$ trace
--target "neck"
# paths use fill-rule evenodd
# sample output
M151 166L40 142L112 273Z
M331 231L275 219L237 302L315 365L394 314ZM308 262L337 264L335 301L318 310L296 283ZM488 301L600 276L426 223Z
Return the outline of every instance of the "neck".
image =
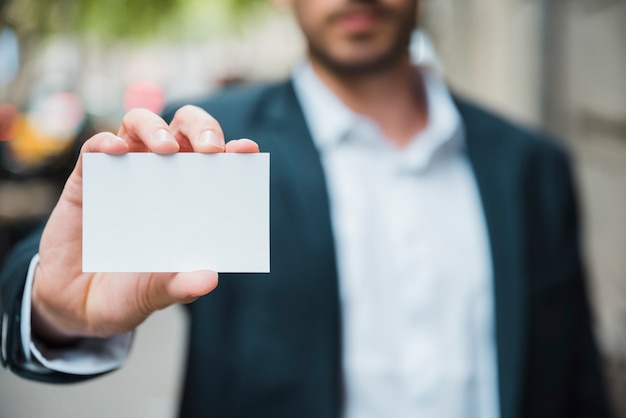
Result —
M425 128L428 114L423 82L419 73L411 64L408 55L402 61L389 68L369 74L339 74L330 70L319 62L312 59L313 69L323 82L350 108L354 111L370 118L378 124L387 140L399 147L405 147L415 135Z

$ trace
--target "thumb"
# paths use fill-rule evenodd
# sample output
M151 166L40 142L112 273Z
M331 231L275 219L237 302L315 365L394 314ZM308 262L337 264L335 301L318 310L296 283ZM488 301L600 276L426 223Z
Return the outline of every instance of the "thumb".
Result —
M201 296L205 295L215 289L218 283L218 273L208 270L200 270L198 271L177 273L170 275L155 275L149 284L148 291L144 294L146 298L140 302L140 307L146 314L163 309L173 304L180 303L186 304L194 301Z
M83 166L82 157L84 153L97 152L102 152L110 154L122 154L129 151L128 144L121 138L109 132L102 132L95 135L89 139L82 145L79 157L73 170L66 183L62 196L72 203L78 206L82 206L82 168Z

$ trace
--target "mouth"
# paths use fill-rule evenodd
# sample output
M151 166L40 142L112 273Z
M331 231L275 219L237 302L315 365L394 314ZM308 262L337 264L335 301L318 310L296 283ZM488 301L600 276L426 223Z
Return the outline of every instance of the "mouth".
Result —
M380 22L386 17L386 13L378 8L353 8L353 9L338 13L331 17L331 22L347 32L355 35L368 33L373 31Z

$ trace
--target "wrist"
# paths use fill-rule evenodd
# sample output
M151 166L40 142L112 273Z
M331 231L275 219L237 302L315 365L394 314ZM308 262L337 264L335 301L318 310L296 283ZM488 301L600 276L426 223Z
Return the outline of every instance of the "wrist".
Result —
M41 343L51 347L65 346L72 345L81 338L78 334L65 331L62 326L57 323L61 322L55 320L55 316L41 297L39 293L38 280L41 280L41 266L37 266L35 272L32 294L31 305L31 332L33 337Z

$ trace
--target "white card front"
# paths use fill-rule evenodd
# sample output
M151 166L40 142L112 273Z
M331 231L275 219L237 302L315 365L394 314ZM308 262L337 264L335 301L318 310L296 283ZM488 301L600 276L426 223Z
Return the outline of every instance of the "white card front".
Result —
M118 156L96 153L84 153L83 161L83 272L178 272L209 269L221 272L269 272L269 154L212 154L180 153L169 155L159 155L152 153L131 153Z

